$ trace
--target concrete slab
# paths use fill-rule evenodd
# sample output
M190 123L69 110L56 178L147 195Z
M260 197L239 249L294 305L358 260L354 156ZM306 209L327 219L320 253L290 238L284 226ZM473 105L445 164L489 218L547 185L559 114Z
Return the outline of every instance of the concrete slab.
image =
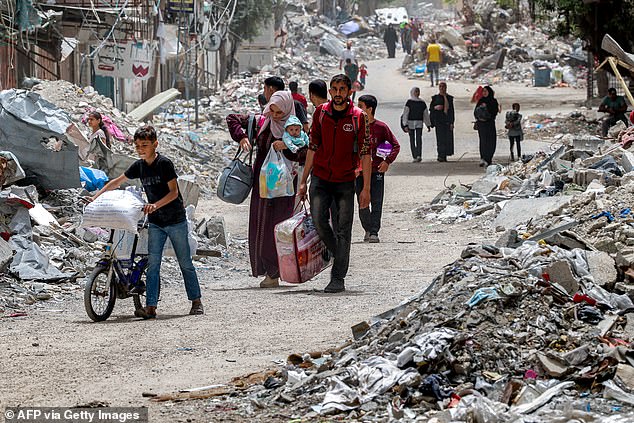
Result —
M504 207L494 221L494 227L502 226L506 229L514 229L516 226L526 222L532 218L541 217L558 208L569 203L572 197L568 196L560 196L556 197L548 197L528 199L523 199L511 200L506 203Z
M4 272L7 266L12 260L13 256L13 252L8 242L7 242L2 238L0 238L0 272Z
M549 275L551 281L560 285L564 288L569 295L572 295L579 290L579 284L571 269L569 262L564 260L560 260L552 263L542 270Z
M617 273L615 265L615 261L608 253L599 251L595 252L589 250L586 255L590 272L597 284L602 285L611 284L615 282L617 277Z

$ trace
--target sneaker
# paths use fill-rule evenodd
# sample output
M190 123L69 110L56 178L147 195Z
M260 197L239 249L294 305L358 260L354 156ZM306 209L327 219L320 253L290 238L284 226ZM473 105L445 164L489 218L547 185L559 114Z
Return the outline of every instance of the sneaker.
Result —
M260 288L272 288L279 287L279 278L272 278L267 275L261 282L260 284Z
M344 280L342 279L337 279L333 278L330 282L324 289L324 293L337 293L345 291Z
M421 162L422 160L422 159L420 156L416 158L416 162Z
M380 241L380 240L377 234L370 234L368 242L371 243L379 243Z
M413 163L417 163L419 161L417 157L413 159L412 162Z
M366 230L363 240L364 242L368 242L370 238L370 233L367 231Z
M482 159L481 159L479 163L479 167L484 167L486 165L486 161Z

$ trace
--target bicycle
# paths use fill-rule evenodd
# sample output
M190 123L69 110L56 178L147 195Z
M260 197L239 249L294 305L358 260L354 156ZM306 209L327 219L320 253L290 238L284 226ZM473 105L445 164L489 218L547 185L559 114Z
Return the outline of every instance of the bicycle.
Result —
M147 269L148 261L148 254L136 254L139 235L135 234L130 257L123 259L117 258L113 247L115 230L111 230L109 239L104 250L104 255L100 258L88 279L84 291L84 303L87 314L94 321L104 321L110 317L115 305L116 299L133 298L135 309L144 308L142 299L145 295L145 284L143 280ZM141 229L146 228L145 223Z

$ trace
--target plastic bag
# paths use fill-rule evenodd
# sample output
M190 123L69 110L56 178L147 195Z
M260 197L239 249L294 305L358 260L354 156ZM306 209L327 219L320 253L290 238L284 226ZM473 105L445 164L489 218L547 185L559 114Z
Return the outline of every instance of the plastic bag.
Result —
M260 172L259 181L260 198L275 198L294 195L293 175L292 170L287 163L281 152L276 151L271 147L263 164Z
M275 239L281 280L291 283L303 283L314 277L331 264L331 259L326 247L319 237L316 229L308 212L305 209L275 226Z
M86 206L82 219L81 227L100 227L114 229L123 229L136 234L138 221L143 217L143 211L144 203L138 196L131 192L126 190L115 190L105 192L94 201Z
M107 183L109 179L105 172L101 170L87 167L83 167L79 166L80 176L80 181L85 183L84 188L88 191L92 192L101 189Z

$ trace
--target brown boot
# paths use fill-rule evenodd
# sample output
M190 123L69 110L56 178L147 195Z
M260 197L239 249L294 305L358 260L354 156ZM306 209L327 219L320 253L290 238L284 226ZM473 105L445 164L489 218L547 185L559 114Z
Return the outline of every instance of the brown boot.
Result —
M267 275L261 282L260 285L261 288L274 288L279 287L279 278L272 278Z

